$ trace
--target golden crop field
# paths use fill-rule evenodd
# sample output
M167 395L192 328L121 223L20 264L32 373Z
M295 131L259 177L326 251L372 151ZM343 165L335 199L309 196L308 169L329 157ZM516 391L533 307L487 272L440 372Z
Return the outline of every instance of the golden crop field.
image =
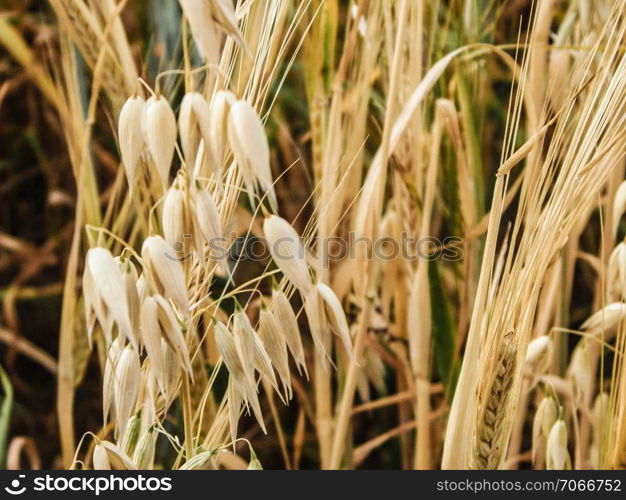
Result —
M131 469L617 469L626 468L626 188L626 0L46 0L2 0L0 12L0 468Z

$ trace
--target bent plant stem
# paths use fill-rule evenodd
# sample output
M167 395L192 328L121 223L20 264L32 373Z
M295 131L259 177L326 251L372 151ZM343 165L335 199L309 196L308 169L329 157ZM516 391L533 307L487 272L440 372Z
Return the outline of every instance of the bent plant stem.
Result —
M348 427L352 413L352 406L358 378L358 372L360 368L355 362L351 360L347 373L343 392L337 416L330 460L329 465L329 469L339 469L344 450ZM355 341L355 360L357 360L361 357L365 343L365 338L367 333L371 308L372 304L371 300L365 299L364 306L361 315L359 326Z

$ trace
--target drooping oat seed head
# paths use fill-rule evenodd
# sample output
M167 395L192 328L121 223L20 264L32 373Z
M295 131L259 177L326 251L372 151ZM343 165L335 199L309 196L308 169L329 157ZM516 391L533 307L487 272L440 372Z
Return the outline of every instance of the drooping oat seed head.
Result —
M123 164L131 193L134 188L137 168L140 158L145 146L142 126L145 110L145 102L141 97L133 96L128 99L122 107L118 120L118 138L121 158Z
M228 120L228 136L230 145L240 170L250 198L251 205L255 208L254 187L259 186L267 195L270 205L275 213L277 209L277 204L270 165L270 151L266 135L261 120L252 106L245 101L239 100L231 105Z
M255 380L250 382L249 371L244 369L244 367L235 337L222 322L216 322L214 330L217 349L221 356L229 372L233 386L233 390L237 391L245 403L251 407L256 418L264 432L266 432L262 413L260 407ZM231 407L231 418L232 420L236 411L238 421L239 411ZM233 428L233 423L231 419L231 433Z
M179 132L184 158L188 166L194 165L198 156L200 138L203 140L207 149L210 135L210 107L203 95L198 92L187 92L181 102L178 119Z
M173 248L161 236L151 236L146 238L143 244L141 253L142 259L157 292L173 302L184 315L189 316L189 307L186 284L182 265Z
M168 101L160 95L150 97L146 103L143 124L143 132L145 143L152 159L163 190L165 191L169 185L169 174L175 150L177 134L177 127L176 118L172 109Z
M137 470L136 466L127 454L122 451L118 445L102 439L98 444L106 451L111 468L111 470Z
M308 265L306 261L305 250L297 233L293 227L284 219L275 215L271 215L264 220L263 227L263 231L269 246L270 253L274 261L287 279L300 291L302 295L307 295L314 287L309 271Z
M165 361L161 342L164 335L158 318L159 310L159 306L153 297L146 297L141 305L140 314L140 323L142 342L146 350L147 356L150 361L150 367L153 372L161 391L164 392L167 385Z
M177 315L173 301L168 301L161 295L155 294L153 297L157 305L157 316L162 337L170 347L180 364L191 379L193 379L193 373L188 345L185 339L186 326L185 321L187 320ZM167 367L168 361L166 356L165 363Z
M93 452L93 466L94 470L111 470L111 465L109 461L108 454L107 450L99 443L95 445Z
M546 396L541 401L537 409L533 420L532 435L532 457L533 463L537 463L539 456L545 454L547 439L552 428L557 419L558 414L556 401L551 396Z
M597 335L603 331L606 333L613 331L626 317L626 304L622 302L615 302L605 306L601 309L593 314L585 321L581 327L584 330Z
M152 470L154 466L154 462L156 445L156 439L157 435L154 430L154 426L152 425L142 433L136 446L132 459L138 470Z
M110 345L113 337L113 325L116 324L122 335L126 337L137 349L137 342L131 324L125 282L117 262L108 250L103 248L92 248L87 252L85 269L83 277L85 292L85 304L88 319L92 309L103 330L108 345Z
M132 455L138 440L142 424L141 416L142 412L141 409L132 416L127 425L124 433L119 445L120 449L127 455Z
M216 24L213 19L211 6L212 0L178 0L181 6L185 16L188 20L195 43L201 56L206 63L213 65L217 65L219 61L220 38Z
M617 189L613 203L612 215L613 229L613 234L616 234L623 215L626 210L626 181L623 181Z
M325 304L328 318L336 335L340 338L345 349L348 355L353 362L357 362L355 357L349 328L345 314L341 303L332 289L322 282L318 282L316 286L317 291Z
M109 417L115 418L115 406L114 401L116 373L116 368L124 345L122 337L117 337L111 344L107 351L103 376L103 391L102 395L103 405L103 421L106 426Z
M231 91L221 90L216 92L210 104L209 131L208 144L204 143L209 150L217 180L221 179L222 164L227 144L228 116L232 104L236 101L236 97Z
M253 328L245 311L238 306L233 316L233 333L239 354L243 364L247 377L251 380L251 384L254 384L255 377L254 370L258 371L275 389L280 394L272 366L272 362L258 334Z
M115 379L113 384L114 390L115 420L117 433L120 437L124 434L126 426L132 415L135 413L141 378L141 367L139 357L137 351L131 345L127 345L122 351L119 357L115 370Z
M308 375L301 335L296 316L290 303L284 292L280 289L274 289L272 295L272 301L270 308L275 316L281 328L289 350L298 368L299 374L303 368L308 380Z
M571 461L567 445L568 443L568 437L567 428L563 419L558 419L553 425L548 436L546 448L546 466L548 470L568 470L572 468Z
M287 400L291 399L292 394L287 345L283 330L276 316L269 310L264 307L260 310L259 323L259 335L267 353L280 377L284 393Z
M227 252L227 242L223 234L220 221L219 210L211 194L206 190L196 185L193 191L192 203L195 216L194 221L196 225L196 231L201 234L205 243L209 246L207 257L218 262L224 274L228 276L230 272L228 265Z

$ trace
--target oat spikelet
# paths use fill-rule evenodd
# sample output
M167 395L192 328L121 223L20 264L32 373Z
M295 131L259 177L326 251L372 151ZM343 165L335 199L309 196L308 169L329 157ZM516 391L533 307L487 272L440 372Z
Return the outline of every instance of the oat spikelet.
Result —
M118 121L118 138L121 158L124 166L129 185L129 189L132 193L134 187L136 175L137 165L139 161L145 145L143 136L142 125L145 109L144 110L145 102L141 97L133 96L126 101L121 109Z
M345 349L351 360L356 363L356 359L354 353L351 338L350 330L341 303L332 289L320 281L316 286L317 291L325 304L328 317L335 333L340 338Z
M295 229L284 219L278 216L273 215L265 219L263 226L263 230L269 246L270 253L274 261L288 280L304 295L307 295L313 288L305 255L305 250Z
M121 353L115 368L114 397L116 427L119 435L123 436L127 424L134 412L138 397L141 378L141 370L139 357L136 351L128 344Z
M169 187L169 174L175 149L177 133L177 127L176 118L173 111L168 102L163 96L153 96L146 102L143 124L143 131L145 143L156 168L156 171L164 191Z
M304 350L296 316L288 299L284 292L279 289L274 289L272 296L272 302L270 307L275 315L282 330L290 352L298 368L300 374L303 368L308 380L308 374L305 359Z
M208 120L209 127L208 144L204 144L209 150L215 173L216 179L221 180L222 163L226 145L226 137L228 125L228 114L230 110L230 106L236 101L235 95L229 91L222 90L217 92L212 99L210 106L210 114Z
M502 432L502 424L506 414L512 381L515 369L516 355L515 348L511 338L513 331L505 337L495 362L493 378L490 385L485 392L485 399L479 403L479 416L477 424L472 461L472 469L498 469L507 443L502 442L505 437Z
M240 100L232 104L229 115L228 124L228 138L234 155L241 172L252 206L255 207L254 190L255 185L259 187L266 192L270 204L273 210L277 212L277 203L270 165L270 153L269 146L262 123L253 107L245 101Z
M189 306L187 294L187 289L182 264L177 258L174 249L161 236L151 236L145 239L142 247L141 256L148 271L158 292L162 294L165 298L170 299L179 309L185 315L189 315Z
M178 122L180 134L181 144L185 160L188 166L193 165L196 160L200 139L205 142L205 147L208 143L210 128L209 123L210 107L203 95L198 92L187 92L181 101Z
M94 470L111 470L111 467L106 449L100 444L96 444L94 448L93 455L93 466Z

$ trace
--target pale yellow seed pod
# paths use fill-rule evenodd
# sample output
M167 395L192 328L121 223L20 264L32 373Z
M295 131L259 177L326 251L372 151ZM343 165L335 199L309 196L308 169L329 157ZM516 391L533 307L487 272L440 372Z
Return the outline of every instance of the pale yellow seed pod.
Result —
M548 369L552 358L553 346L551 338L546 335L542 335L533 339L529 344L527 350L524 366L527 371L535 375L540 375Z
M137 288L138 278L137 270L132 262L129 258L124 258L116 257L122 274L126 291L126 295L131 326L133 332L133 336L139 341L136 333L139 328L139 308L140 306L138 290Z
M559 420L554 423L547 439L546 452L546 465L548 470L567 470L571 469L571 460L567 446L568 440L566 424L563 420Z
M230 110L230 106L236 101L236 97L231 91L217 91L212 100L210 106L208 144L204 145L209 148L214 163L214 167L217 172L221 172L222 163L226 146L226 133L228 125L228 114Z
M140 97L135 96L128 98L122 107L118 120L118 138L121 158L125 169L130 191L133 191L135 182L138 163L145 146L144 141L142 126L145 110L145 101Z
M567 371L567 378L572 384L574 392L575 401L579 404L587 405L591 404L592 391L594 386L594 379L592 354L586 341L583 338L574 349Z
M235 442L237 435L238 425L243 399L241 392L237 388L232 374L229 378L227 390L227 401L229 417L229 426L231 441Z
M169 185L169 174L175 149L177 133L177 127L176 118L172 109L167 100L161 96L152 96L147 102L145 108L144 124L143 131L145 143L155 165L163 190L167 189Z
M159 236L151 236L146 238L143 244L141 254L143 260L152 278L157 289L165 298L170 299L179 308L181 312L187 316L189 315L189 306L187 294L187 289L182 265L172 246Z
M603 308L590 316L583 324L581 328L584 330L597 334L603 331L608 331L612 330L618 326L618 324L626 318L626 304L622 302L616 302L607 305Z
M613 229L613 234L615 235L619 226L621 219L623 215L626 210L626 181L623 181L617 189L613 203L612 215Z
M135 411L141 379L141 367L137 351L128 344L121 353L115 369L114 393L115 417L116 427L118 431L118 435L123 435L128 422Z
M96 444L93 451L93 466L94 470L111 470L111 465L109 459L107 450L100 444Z
M119 444L120 448L124 453L128 455L132 454L134 450L138 440L141 427L141 409L136 414L132 416L127 425L121 441Z
M188 166L194 165L197 160L200 138L204 141L205 147L209 147L208 143L210 135L210 107L203 95L197 92L187 92L181 102L178 121L181 143L185 160Z
M162 227L165 240L174 248L179 248L184 249L184 235L188 233L185 227L185 193L177 179L167 192L163 202L162 219Z
M138 298L141 304L145 298L149 295L149 289L145 273L142 273L138 278L136 285Z
M111 344L109 348L108 348L103 377L103 392L102 396L103 404L103 421L106 426L109 416L115 417L114 407L115 408L114 400L115 388L115 372L122 350L124 346L122 337L117 337Z
M264 308L260 310L259 325L259 335L266 352L270 359L272 364L278 373L281 380L286 399L291 399L291 383L286 340L282 329L279 322L272 312Z
M156 443L156 436L154 430L154 426L150 426L147 430L143 432L136 446L132 459L138 470L149 470L153 469Z
M281 289L273 290L271 307L278 321L290 352L296 363L299 371L301 374L301 368L303 368L308 379L308 377L303 346L299 328L296 316L286 295Z
M161 326L158 320L158 305L156 301L153 297L146 297L141 305L140 314L141 335L143 344L150 362L150 367L153 372L161 390L163 392L167 386L165 360L163 353L161 342L162 338L162 331Z
M241 310L233 315L232 329L232 333L239 358L241 361L241 365L248 381L251 385L254 384L255 362L255 350L254 333L251 327L248 328L249 322L246 315Z
M279 393L276 379L272 367L272 362L258 333L252 326L245 312L241 308L233 314L234 334L236 343L243 361L245 355L246 364L250 366L249 374L254 382L254 370L257 370ZM247 366L244 366L245 371Z
M215 65L219 64L219 49L221 42L216 23L213 19L210 1L190 0L178 0L181 6L184 14L188 21L195 43L202 58L207 64Z
M116 470L136 470L137 468L133 462L120 448L120 447L108 441L100 441L99 444L106 450L111 469Z
M182 150L185 161L188 166L193 165L196 159L200 138L200 132L194 115L193 106L193 99L196 92L187 92L181 101L178 117L178 126Z
M339 336L349 357L356 363L357 362L354 354L349 327L341 303L332 289L322 282L316 284L317 291L323 300L326 306L326 310L331 324L335 333Z
M256 382L250 379L249 370L244 368L240 352L243 352L241 346L238 346L235 335L231 334L225 325L220 322L217 322L214 329L215 333L216 346L234 382L234 387L242 397L251 407L264 433L266 433L266 431L257 393Z
M620 242L615 247L608 261L607 280L608 281L607 285L608 301L612 301L621 300L626 297L626 243Z
M161 327L163 337L171 348L189 376L193 378L191 363L188 347L186 343L180 318L177 317L170 303L158 294L153 296L158 306L157 312L159 323Z
M305 250L295 229L284 219L276 215L272 215L264 220L263 226L263 230L268 243L271 256L276 264L288 280L304 295L308 294L313 288L313 284L309 272L308 265L306 261Z
M558 412L555 400L551 397L544 397L538 407L533 420L532 435L532 461L536 462L539 452L545 451L546 442L552 427L556 421Z
M87 251L85 273L87 286L90 290L88 294L90 305L95 309L95 314L103 329L108 346L112 340L112 327L114 321L122 333L133 345L137 345L131 325L124 280L118 264L109 251L103 248L93 248Z
M201 234L205 241L209 246L208 257L218 262L224 274L228 276L229 270L227 256L227 242L223 235L218 208L209 192L197 186L194 192L193 203L197 231Z
M213 17L216 21L219 27L226 33L235 39L240 46L250 55L240 31L237 24L233 4L230 0L214 0L210 3Z
M262 464L261 463L253 449L251 445L249 446L250 452L250 460L248 465L247 470L263 470Z
M239 100L232 104L228 120L228 136L230 145L247 187L257 184L266 192L270 203L275 212L277 209L277 203L274 191L272 175L270 165L270 151L266 135L261 121L253 107L245 101ZM254 207L253 193L249 192L251 203Z
M592 442L590 450L590 456L592 465L595 469L599 469L603 467L602 458L602 450L606 448L608 444L610 427L609 418L610 420L610 397L605 391L596 397L593 408L593 414L595 418L593 425Z
M221 356L228 371L235 381L237 388L242 394L246 394L245 386L247 383L247 376L233 335L223 323L217 322L214 327L216 346Z

